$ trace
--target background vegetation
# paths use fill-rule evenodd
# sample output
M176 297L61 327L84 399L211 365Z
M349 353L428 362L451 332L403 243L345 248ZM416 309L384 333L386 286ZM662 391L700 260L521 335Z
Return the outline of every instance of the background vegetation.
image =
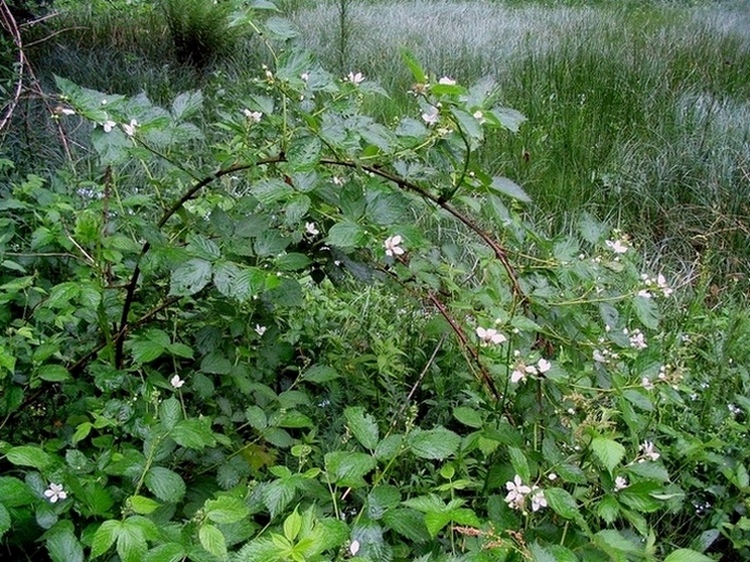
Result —
M242 559L490 560L551 559L745 560L749 555L747 415L750 405L750 324L746 314L750 252L750 6L745 2L378 2L286 0L277 13L264 3L179 1L3 3L47 18L20 27L27 64L16 65L19 44L4 34L2 88L10 100L20 76L25 87L2 133L2 239L0 386L2 391L0 529L8 557L73 561L84 553L136 560L212 560L233 552ZM466 154L451 146L424 159L422 172L455 179L459 152L480 175L509 177L525 189L513 199L467 198L457 203L506 246L535 307L523 314L508 291L485 289L486 280L509 286L467 228L409 198L373 211L382 189L359 175L317 170L345 196L311 186L309 208L283 224L273 222L292 205L279 183L256 210L243 199L257 182L308 173L309 162L263 175L225 175L219 191L202 194L156 237L154 226L191 183L240 160L266 157L324 114L365 116L393 131L437 102L469 112L464 91L414 95L420 76L414 65L427 69L426 82L448 76L462 85L486 84L493 104L518 110L527 118L520 128L486 125ZM480 349L503 398L476 380L470 347L452 334L424 290L439 288L455 317L497 322L530 364L549 357L559 374L536 386L510 386L514 347ZM257 304L216 280L222 263L248 260L285 280L279 287L263 276ZM544 517L513 511L503 499L514 476L547 489L551 473L560 478ZM107 99L117 126L138 114L144 146L103 145L99 99ZM413 259L395 281L370 262L388 235L403 234ZM131 322L119 318L124 292L145 239L154 246ZM658 326L636 294L661 288L639 277L662 273L676 292L661 300L664 316ZM341 146L326 157L377 158L392 172L401 144L371 152L372 134L361 155ZM183 265L210 262L211 290L196 290ZM294 241L280 248L290 264L255 240L264 227ZM608 331L636 326L648 333L649 349L638 354L628 338ZM341 222L364 228L356 242L333 235ZM658 443L659 462L639 463L643 442ZM71 496L51 505L48 484L61 480ZM622 356L604 371L591 354L607 349ZM379 451L393 434L404 436L405 452ZM605 240L624 243L632 251L614 262ZM334 251L329 255L304 231L308 221ZM320 90L308 91L299 77L309 71L320 75ZM252 260L231 244L244 235L253 240ZM602 285L619 313L591 299ZM312 95L313 109L278 104ZM634 486L623 496L614 488L617 476ZM275 118L254 130L255 114ZM293 552L305 536L317 546ZM233 229L249 213L260 221ZM403 61L404 45L420 65ZM320 528L335 542L320 541Z

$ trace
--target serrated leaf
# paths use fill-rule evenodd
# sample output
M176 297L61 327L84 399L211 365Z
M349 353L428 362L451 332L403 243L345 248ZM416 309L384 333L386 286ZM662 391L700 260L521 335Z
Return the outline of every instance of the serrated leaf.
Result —
M171 431L170 436L180 445L187 448L200 450L207 446L212 446L216 443L209 425L204 420L200 419L191 418L180 421Z
M19 466L29 466L40 470L46 467L51 463L51 459L49 455L39 447L24 445L9 449L5 454L7 460L14 465Z
M143 559L148 549L147 542L143 528L135 516L125 520L122 525L117 536L116 549L118 554L123 562L142 562Z
M329 231L325 240L329 244L341 248L357 247L360 243L363 235L363 229L357 224L348 222L334 224Z
M0 539L10 529L11 523L11 518L10 514L8 510L4 504L0 503Z
M544 489L544 496L548 503L549 507L559 515L565 519L580 519L581 515L576 502L572 495L562 488L556 487L553 487Z
M61 521L54 527L44 534L46 548L52 562L83 562L84 558L83 548L74 532L72 523L69 521Z
M520 448L508 446L508 451L512 467L517 475L521 477L522 481L527 482L531 480L530 469L526 458Z
M0 501L7 507L17 507L33 503L37 498L26 484L18 478L5 476L0 476Z
M678 549L669 554L664 560L664 562L711 562L713 559L701 553L688 549Z
M180 562L187 558L186 552L183 546L178 543L171 542L171 543L162 544L150 550L146 556L144 562Z
M147 473L145 479L145 485L157 498L163 501L171 503L176 503L183 499L186 492L186 486L181 476L175 472L164 467L152 467Z
M174 118L179 120L188 118L197 111L199 110L202 104L203 100L202 92L199 90L193 91L183 92L176 97L172 105L172 114Z
M262 489L261 496L264 504L269 511L272 519L282 512L291 501L295 495L296 487L293 481L287 478L283 478L266 484Z
M302 374L302 380L321 384L320 383L328 382L336 379L340 377L336 370L326 365L314 365Z
M165 352L165 348L161 342L146 340L141 339L141 340L134 341L131 348L133 360L136 363L143 364L153 361L161 356Z
M471 407L462 406L454 408L453 413L454 418L466 426L473 428L481 428L483 424L483 421L480 413Z
M109 550L116 540L119 535L122 525L121 521L109 520L101 524L95 533L92 542L92 550L91 554L93 558L100 556Z
M302 518L299 514L297 508L284 520L283 527L284 536L291 542L296 539L302 527Z
M531 202L531 199L520 186L508 178L496 176L492 178L492 182L488 187L495 192L500 194L505 195L523 202Z
M298 35L297 31L288 19L274 16L266 20L265 26L268 35L275 39L282 40L287 40L295 37Z
M275 178L269 178L253 185L252 190L252 194L264 205L270 205L278 201L284 200L294 193L294 188L282 180Z
M427 542L431 537L424 523L424 516L420 513L412 509L406 508L397 508L386 512L382 519L385 525L392 530L402 536L410 540L420 543Z
M592 439L591 446L594 454L604 467L611 473L614 469L622 460L626 453L625 447L611 439L597 437Z
M376 467L377 463L376 459L370 455L358 452L353 452L335 451L325 455L325 468L328 476L331 481L343 486L355 488L366 486L366 484L362 477L370 472Z
M646 327L652 329L658 328L660 314L657 306L653 299L639 296L635 296L632 300L633 305L636 315L641 323Z
M199 540L203 548L210 553L222 559L227 558L227 549L226 540L223 534L216 526L205 524L199 528Z
M620 512L620 508L619 504L615 498L611 496L605 496L599 503L596 508L597 515L604 521L609 524L613 523L618 517Z
M317 163L320 158L322 147L322 143L318 137L312 136L294 139L290 145L287 154L287 160L295 170L306 170L310 169Z
M69 380L71 377L67 369L61 365L42 365L37 372L37 376L41 379L50 382L63 382Z
M521 124L526 121L526 117L515 109L503 107L492 108L491 114L499 121L502 126L515 133L519 130Z
M377 446L379 438L379 431L378 426L374 418L370 415L365 413L364 408L358 407L345 408L344 414L348 426L355 438L359 441L361 445L367 449L373 450Z
M425 431L417 429L412 432L408 437L408 444L411 451L418 457L427 459L442 460L450 456L456 452L461 442L461 438L453 432L443 427L437 427L433 429Z
M154 500L140 495L134 495L127 499L127 504L132 511L138 514L146 515L151 513L160 507L160 504Z
M228 496L223 496L213 500L208 500L205 502L204 509L207 516L213 522L221 524L229 524L238 522L245 518L249 513L249 509L240 499Z
M267 416L263 410L259 406L253 405L248 407L245 411L245 416L247 420L251 427L255 429L262 430L266 428L268 424Z
M172 429L182 417L182 410L179 402L175 397L170 397L162 402L159 406L159 418L166 429Z
M650 412L654 410L654 406L648 396L641 391L634 389L628 389L623 392L623 397L629 401L629 402L643 411Z
M616 552L617 553L627 553L638 554L642 552L642 548L626 538L618 531L614 530L603 530L598 532L594 536L594 542L608 553Z
M428 80L424 71L412 53L408 50L401 48L401 55L402 59L412 73L413 76L417 83L427 84Z
M173 271L171 275L170 284L170 295L175 296L187 296L192 295L200 291L211 281L212 273L212 267L210 262L197 258L190 260Z

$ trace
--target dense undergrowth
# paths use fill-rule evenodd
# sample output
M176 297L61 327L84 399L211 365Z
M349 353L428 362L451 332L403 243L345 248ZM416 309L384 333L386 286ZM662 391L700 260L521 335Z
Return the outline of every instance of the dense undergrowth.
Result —
M191 1L178 22L174 2L59 2L60 14L23 30L24 90L3 133L0 235L0 523L3 556L20 560L394 560L743 560L749 556L747 415L750 410L750 326L745 313L748 270L748 37L737 4L602 3L330 3L237 4ZM2 76L9 93L18 75ZM19 44L3 52L12 61Z

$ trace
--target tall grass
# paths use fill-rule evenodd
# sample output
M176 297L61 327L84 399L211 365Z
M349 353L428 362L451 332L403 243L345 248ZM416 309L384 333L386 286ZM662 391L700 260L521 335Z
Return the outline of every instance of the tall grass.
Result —
M352 70L361 71L384 84L393 95L381 108L384 118L409 106L410 77L398 60L401 45L408 47L436 76L449 75L467 83L488 75L497 81L504 103L520 110L529 118L519 135L499 135L491 139L481 157L490 170L517 178L534 197L537 215L557 230L582 210L591 211L632 233L654 257L689 277L723 285L750 277L750 227L747 220L750 194L750 122L746 100L750 97L750 4L744 2L687 5L664 2L537 3L437 2L417 1L396 3L351 2L349 7L350 33L355 37L346 56ZM334 18L335 4L321 4L294 12L308 47L332 63L335 28L324 23Z

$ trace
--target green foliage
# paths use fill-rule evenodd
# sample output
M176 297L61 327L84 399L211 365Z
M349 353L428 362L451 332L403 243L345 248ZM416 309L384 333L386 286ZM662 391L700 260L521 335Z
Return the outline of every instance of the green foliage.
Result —
M80 146L71 148L90 168L62 168L51 174L4 175L0 210L0 322L0 533L5 549L19 557L43 545L51 559L312 561L335 560L700 560L719 537L738 552L747 553L748 458L740 447L747 404L747 321L728 316L718 330L687 312L677 328L663 321L662 303L674 300L669 280L647 265L628 236L584 214L568 232L549 236L529 221L522 207L531 196L511 179L485 171L477 155L490 135L522 130L523 116L502 105L498 89L487 82L468 86L433 74L407 53L405 62L419 85L399 118L382 122L367 109L387 92L360 72L334 77L295 42L295 30L281 19L249 12L275 63L256 70L250 93L241 97L210 90L183 92L163 108L146 97L107 94L58 78L58 120L83 131ZM711 372L730 380L698 399L699 374ZM700 524L691 499L706 493L717 508ZM731 420L717 410L731 397Z

